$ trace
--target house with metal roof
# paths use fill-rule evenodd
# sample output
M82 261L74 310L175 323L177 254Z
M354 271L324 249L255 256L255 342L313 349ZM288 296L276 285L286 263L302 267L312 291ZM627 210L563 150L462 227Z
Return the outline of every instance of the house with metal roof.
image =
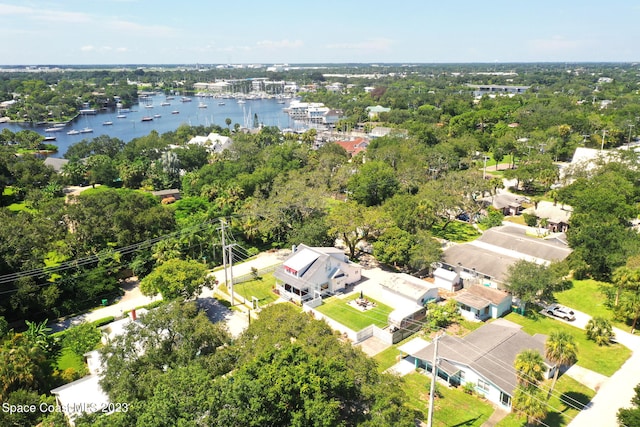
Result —
M545 335L538 334L531 336L521 330L521 326L503 319L499 319L480 328L461 338L447 335L440 337L438 342L437 365L437 376L451 385L464 385L469 383L474 385L476 392L482 395L488 400L510 411L512 399L517 385L514 364L517 355L525 350L532 349L544 354ZM423 368L428 371L433 370L434 342L409 354L417 368ZM546 377L550 378L557 367L549 361L545 360L547 368Z
M302 302L321 296L330 295L344 290L347 285L358 282L361 278L362 267L358 264L351 262L343 251L337 248L329 247L310 247L302 244L297 246L287 260L275 270L274 275L276 279L276 288L282 298Z

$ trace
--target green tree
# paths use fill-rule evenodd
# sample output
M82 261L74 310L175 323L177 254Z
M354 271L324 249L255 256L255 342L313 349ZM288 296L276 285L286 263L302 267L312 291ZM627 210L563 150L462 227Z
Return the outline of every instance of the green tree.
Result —
M140 282L140 288L143 294L151 296L160 293L164 299L170 300L178 298L189 299L193 298L199 295L206 282L207 270L205 265L194 260L186 261L178 259L173 259L165 262L158 266Z
M619 425L623 427L640 426L640 383L634 389L635 393L631 400L632 407L628 408L620 408L617 413L617 420Z
M79 356L82 356L86 353L95 349L101 339L101 331L93 325L89 323L84 322L77 325L72 326L64 332L62 342L63 346L70 349L74 353Z
M375 236L382 227L382 222L380 213L371 208L366 208L355 202L349 201L347 202L337 202L331 207L327 219L329 226L329 233L342 240L349 251L350 258L354 258L358 243L370 237Z
M586 328L586 332L587 338L591 340L596 342L599 346L609 345L614 337L613 330L610 321L602 317L592 317L587 323Z
M510 292L521 301L523 308L529 303L533 303L540 300L553 300L553 292L560 289L565 286L564 280L555 273L557 271L547 266L524 260L519 260L508 267L506 283Z
M398 190L398 183L393 168L379 161L371 161L364 164L359 169L349 180L347 187L353 199L366 206L372 206L381 204L384 200L392 196Z
M521 412L527 416L527 426L541 420L546 416L546 402L542 391L537 387L545 377L546 367L542 355L536 350L527 349L517 355L514 364L516 375L517 386L513 398L512 406L516 411Z
M575 363L577 359L577 346L572 335L564 331L552 331L547 339L545 343L545 356L547 360L557 365L555 370L552 384L547 395L547 400L550 397L554 388L560 371L563 367Z
M536 388L544 378L546 367L542 355L537 350L527 349L518 354L514 362L514 367L516 371L516 379L518 384L526 388L532 387Z
M517 386L514 393L512 404L512 408L516 411L526 415L526 425L529 426L538 424L546 417L547 411L547 404L543 392L536 388L526 388L521 386Z

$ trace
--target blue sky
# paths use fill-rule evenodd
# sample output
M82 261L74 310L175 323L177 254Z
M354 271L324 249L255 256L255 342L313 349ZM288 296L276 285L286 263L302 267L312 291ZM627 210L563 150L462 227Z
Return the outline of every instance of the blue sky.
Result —
M152 0L54 0L50 1L0 0L0 64L131 64L308 63L366 62L371 63L521 62L640 61L640 2L629 0L484 1L342 0L307 1L303 0L182 1Z

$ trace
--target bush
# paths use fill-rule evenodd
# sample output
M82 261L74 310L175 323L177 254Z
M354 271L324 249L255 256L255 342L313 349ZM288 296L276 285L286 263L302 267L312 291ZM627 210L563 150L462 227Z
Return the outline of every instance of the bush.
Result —
M614 337L612 327L610 321L602 317L594 317L587 322L586 329L587 338L595 342L598 346L609 345L612 341Z
M504 221L504 216L502 212L492 207L488 207L487 216L482 217L479 222L479 224L488 229L489 228L496 227L502 225L503 219Z
M108 316L100 319L98 319L90 323L93 325L97 328L110 323L114 321L116 317L112 316Z
M471 382L466 382L463 386L463 392L470 395L474 395L475 393L475 385Z
M538 221L538 217L534 215L526 213L523 213L522 215L524 220L527 225L531 227L535 227L536 226Z

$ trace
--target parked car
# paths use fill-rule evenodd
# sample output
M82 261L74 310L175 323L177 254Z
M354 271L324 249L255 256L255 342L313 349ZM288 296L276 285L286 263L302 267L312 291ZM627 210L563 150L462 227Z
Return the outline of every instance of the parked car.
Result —
M575 313L571 310L561 305L557 304L552 304L546 308L547 314L569 321L575 321Z

